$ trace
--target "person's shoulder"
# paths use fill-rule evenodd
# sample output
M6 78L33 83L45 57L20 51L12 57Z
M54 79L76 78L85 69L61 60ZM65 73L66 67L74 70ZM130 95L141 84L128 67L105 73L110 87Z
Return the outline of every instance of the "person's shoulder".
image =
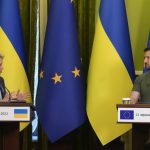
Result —
M0 81L3 81L4 80L3 77L0 76Z
M0 76L0 83L3 84L4 84L4 78Z
M150 78L150 71L149 71L145 73L144 73L137 77L137 78L141 80L147 78L147 77Z

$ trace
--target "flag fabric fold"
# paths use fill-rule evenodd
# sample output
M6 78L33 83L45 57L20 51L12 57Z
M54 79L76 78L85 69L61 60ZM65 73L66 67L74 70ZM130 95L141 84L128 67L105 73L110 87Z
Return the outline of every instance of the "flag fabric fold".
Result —
M147 47L150 47L150 31L148 37Z
M16 92L20 89L20 92L26 92L30 93L29 82L28 84L27 74L26 57L25 57L23 41L23 37L21 25L21 21L20 17L18 0L0 0L0 53L5 56L4 57L3 63L4 69L2 75L4 78L6 87L12 92ZM26 128L27 123L22 123L21 126L21 131L25 126ZM28 102L32 102L30 98Z
M97 20L95 35L91 57L88 75L87 101L87 112L89 120L95 132L103 145L104 145L121 135L130 129L131 129L131 125L123 124L117 124L117 113L116 104L122 103L121 99L124 97L129 97L132 88L133 82L135 78L133 61L131 48L128 27L125 5L124 0L101 0L98 19Z
M147 46L149 49L150 45L150 32L148 36ZM148 69L144 67L143 69L143 73L145 73L149 71L150 69Z
M80 52L79 48L76 28L75 15L73 1L67 0L51 0L49 11L47 27L46 32L45 41L43 53L38 87L36 99L37 107L37 112L40 122L46 133L49 139L53 142L59 139L81 125L85 120L85 94L82 77L81 64Z

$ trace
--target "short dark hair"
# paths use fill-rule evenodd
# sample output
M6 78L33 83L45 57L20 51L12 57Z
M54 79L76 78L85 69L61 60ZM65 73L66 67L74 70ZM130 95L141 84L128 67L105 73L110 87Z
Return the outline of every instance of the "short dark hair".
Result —
M144 49L144 52L150 51L150 47L148 47Z

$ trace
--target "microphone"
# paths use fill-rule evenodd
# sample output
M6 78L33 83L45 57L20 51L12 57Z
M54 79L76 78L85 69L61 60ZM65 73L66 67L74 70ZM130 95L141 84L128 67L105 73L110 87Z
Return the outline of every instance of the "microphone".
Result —
M0 79L0 89L2 97L3 99L5 96L6 92L5 87L3 83L3 81L2 83Z
M11 101L11 94L7 87L5 85L5 88L8 93L9 97L9 101Z
M7 87L5 85L4 80L0 75L0 90L2 98L2 99L5 97L6 93L7 90L9 97L9 102L11 99L11 94Z

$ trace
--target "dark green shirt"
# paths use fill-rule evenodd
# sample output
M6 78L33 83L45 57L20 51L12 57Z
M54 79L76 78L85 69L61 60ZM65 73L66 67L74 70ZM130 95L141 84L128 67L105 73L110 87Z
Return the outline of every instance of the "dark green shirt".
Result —
M134 85L132 91L135 91L140 92L140 101L150 101L150 71L148 71L148 72L143 74L136 78L135 83L134 81Z

